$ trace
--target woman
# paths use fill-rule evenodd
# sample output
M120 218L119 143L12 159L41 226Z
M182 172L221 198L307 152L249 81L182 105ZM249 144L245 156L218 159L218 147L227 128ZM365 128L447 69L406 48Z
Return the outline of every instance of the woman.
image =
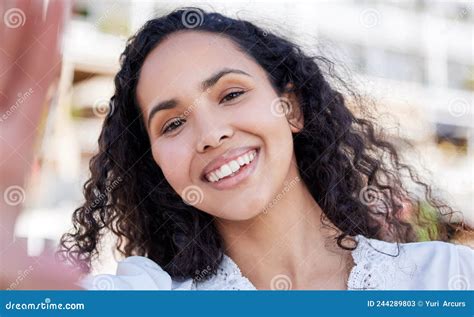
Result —
M292 42L263 30L248 22L186 7L148 22L128 43L121 60L121 68L115 79L115 93L111 100L111 111L105 120L99 140L99 152L91 161L91 177L85 185L85 203L73 213L74 231L62 237L62 255L89 270L107 228L118 238L117 249L128 258L118 264L117 275L102 275L84 279L83 286L95 289L435 289L472 287L474 274L471 264L474 252L467 247L441 242L412 243L424 235L434 240L449 241L455 230L444 219L454 212L449 206L432 196L430 186L420 181L414 171L400 161L396 149L375 127L369 118L359 118L349 110L344 95L327 81L337 79L332 71L323 75L323 66L331 64L322 57L309 56ZM363 109L367 106L351 92L354 103Z

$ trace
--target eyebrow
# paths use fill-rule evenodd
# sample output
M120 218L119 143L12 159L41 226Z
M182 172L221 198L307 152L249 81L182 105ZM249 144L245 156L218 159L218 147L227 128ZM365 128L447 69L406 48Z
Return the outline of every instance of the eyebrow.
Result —
M224 76L230 74L238 74L245 75L251 77L253 77L246 72L241 70L235 69L224 68L203 81L200 86L203 92L212 87ZM147 124L148 128L149 127L153 117L161 110L171 109L176 107L178 103L176 99L171 99L159 103L152 107L149 113Z

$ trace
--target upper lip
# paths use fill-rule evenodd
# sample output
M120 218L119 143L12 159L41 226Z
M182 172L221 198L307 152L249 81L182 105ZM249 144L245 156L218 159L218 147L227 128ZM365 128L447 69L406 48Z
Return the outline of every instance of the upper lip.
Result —
M205 175L219 167L227 163L252 150L256 150L259 148L255 146L248 146L246 147L242 147L230 149L225 152L221 155L214 159L209 163L206 166L203 171L202 176L205 180Z

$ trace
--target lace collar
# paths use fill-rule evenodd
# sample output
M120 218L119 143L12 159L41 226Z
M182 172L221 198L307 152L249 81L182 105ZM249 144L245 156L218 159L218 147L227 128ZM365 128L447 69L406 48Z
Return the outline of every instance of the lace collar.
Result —
M352 255L355 265L351 271L348 281L348 290L381 290L398 289L398 285L403 281L408 281L414 278L417 268L416 263L406 255L406 251L402 244L366 238L361 235L355 236L358 243L357 249L352 251Z
M255 286L251 283L249 279L242 275L241 271L237 265L231 258L224 254L223 259L218 269L217 273L208 279L203 281L198 281L194 280L193 283L192 289L199 290L256 290Z
M356 248L351 253L355 264L349 275L347 286L347 290L384 289L389 289L391 284L396 278L396 267L400 267L399 258L400 249L397 243L391 243L373 239L368 239L361 235L359 235L354 238L358 242ZM251 283L249 279L243 276L237 264L228 256L224 255L217 273L206 280L201 281L193 280L192 289L199 290L256 290L256 287ZM414 268L408 267L407 269L414 272Z

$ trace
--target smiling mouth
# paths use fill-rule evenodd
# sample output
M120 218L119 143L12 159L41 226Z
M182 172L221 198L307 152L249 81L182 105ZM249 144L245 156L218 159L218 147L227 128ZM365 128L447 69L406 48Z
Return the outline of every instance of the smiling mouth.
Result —
M233 177L240 174L249 167L257 157L259 148L255 149L252 149L236 158L224 164L210 172L205 175L204 178L207 182L214 183L218 183L222 181Z

